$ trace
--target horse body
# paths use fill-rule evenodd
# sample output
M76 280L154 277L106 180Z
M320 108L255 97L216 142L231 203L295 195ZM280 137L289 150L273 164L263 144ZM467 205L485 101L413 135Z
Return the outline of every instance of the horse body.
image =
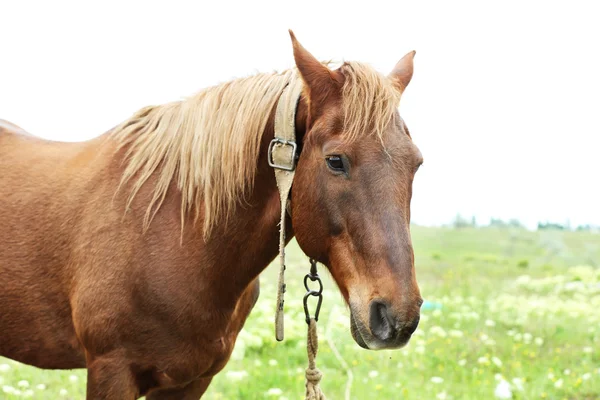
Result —
M259 74L206 89L188 100L144 108L112 130L92 140L79 143L52 142L33 137L11 123L0 122L0 310L0 355L43 368L88 368L87 399L135 399L145 394L149 400L199 399L214 376L227 364L237 336L259 295L258 274L277 256L281 205L273 170L269 165L269 144L274 136L274 116L278 100L286 85L301 84L303 89L293 123L300 152L291 195L291 216L285 218L288 242L294 235L305 254L327 266L351 310L351 333L358 345L368 349L397 348L405 345L418 325L421 299L416 279L409 229L412 181L422 159L397 111L398 102L412 75L412 52L402 58L387 78L363 64L350 62L333 71L309 54L292 36L296 69L280 74Z
M278 196L273 179L266 179L244 210L234 215L236 223L214 234L220 240L205 242L191 223L182 233L178 218L180 203L175 195L164 203L146 233L140 225L147 204L135 200L130 213L123 217L123 198L113 196L120 179L119 157L112 157L115 147L108 134L84 143L56 143L2 129L0 135L0 218L4 226L0 238L0 276L5 283L0 294L0 304L6 305L0 315L3 334L0 343L0 354L42 368L84 368L99 357L109 357L119 363L133 365L141 394L148 389L160 386L178 386L218 372L225 364L232 350L236 337L258 296L258 274L277 254ZM119 354L121 348L127 348L127 355ZM233 277L231 266L238 266Z

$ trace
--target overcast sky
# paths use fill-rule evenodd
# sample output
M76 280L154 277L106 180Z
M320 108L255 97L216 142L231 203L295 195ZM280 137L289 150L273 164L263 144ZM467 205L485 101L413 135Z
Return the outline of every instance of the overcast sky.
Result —
M175 100L210 85L258 72L286 69L294 64L287 29L292 28L303 45L319 59L367 61L385 74L407 51L417 50L414 76L399 108L426 160L416 179L412 207L413 222L428 224L447 223L459 212L485 222L491 217L518 218L531 226L542 220L600 224L600 23L597 1L540 2L520 1L484 2L414 1L410 2L242 1L213 1L105 1L101 2L29 1L0 2L0 118L16 123L36 135L55 140L85 140L105 132L143 106Z

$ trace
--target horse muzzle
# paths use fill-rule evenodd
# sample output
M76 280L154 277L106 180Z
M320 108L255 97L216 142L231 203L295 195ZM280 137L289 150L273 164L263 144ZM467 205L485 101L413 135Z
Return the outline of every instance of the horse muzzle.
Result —
M397 349L406 345L417 328L421 317L418 311L415 316L408 318L401 318L395 314L385 301L379 300L372 300L369 305L368 318L368 323L365 323L360 317L360 313L355 312L354 307L351 307L351 332L354 339L359 346L363 348L372 350L389 349Z

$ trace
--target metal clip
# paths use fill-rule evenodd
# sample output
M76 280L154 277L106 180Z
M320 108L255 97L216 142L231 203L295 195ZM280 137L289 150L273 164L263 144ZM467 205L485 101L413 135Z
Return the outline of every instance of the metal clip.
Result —
M304 285L307 291L303 299L304 311L305 313L306 323L309 324L311 319L309 310L308 309L308 298L312 296L317 297L318 299L314 317L315 321L318 321L319 316L323 298L322 291L323 293L323 285L321 280L317 272L316 265L316 261L311 259L311 272L304 277ZM317 282L319 286L318 290L314 290L309 287L309 279L313 282Z

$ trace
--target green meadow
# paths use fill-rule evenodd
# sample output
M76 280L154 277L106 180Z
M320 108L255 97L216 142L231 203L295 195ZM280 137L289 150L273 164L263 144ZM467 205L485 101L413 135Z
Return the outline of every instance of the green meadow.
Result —
M355 344L350 335L348 310L325 269L321 267L325 288L323 306L319 322L320 350L316 363L323 373L322 388L329 399L473 399L551 399L588 400L600 398L600 234L552 230L530 231L506 228L429 228L414 226L412 230L418 279L425 302L419 327L409 344L403 349L391 351L366 351ZM304 400L304 370L307 364L305 343L306 331L302 306L303 287L302 280L310 265L294 241L288 247L286 310L286 340L280 343L274 339L274 319L277 266L272 264L261 276L261 296L238 339L231 361L213 381L204 399L249 399ZM43 371L0 358L0 399L28 398L39 399L84 399L86 371Z

